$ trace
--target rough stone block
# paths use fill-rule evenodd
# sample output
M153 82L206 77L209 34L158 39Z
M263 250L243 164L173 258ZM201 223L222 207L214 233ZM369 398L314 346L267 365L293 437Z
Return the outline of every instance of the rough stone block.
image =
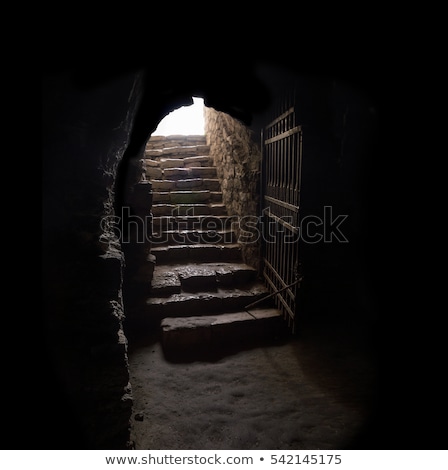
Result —
M148 147L145 151L145 155L146 159L151 158L160 158L162 154L162 152L161 148L157 149L158 148L154 148L148 149Z
M215 167L190 167L192 168L188 168L188 169L193 177L212 178L216 178L217 176L217 171Z
M183 159L183 163L185 168L193 167L212 166L212 162L209 156L192 156L190 157L186 157Z
M227 214L227 210L226 206L222 203L211 203L209 206L211 215L225 215Z
M160 161L160 167L164 169L169 168L183 168L184 164L183 159L168 159L162 158Z
M156 296L167 296L173 294L180 293L181 289L181 282L177 273L167 269L163 269L157 266L154 272L153 278L151 284L151 295Z
M219 203L223 201L223 193L220 191L210 191L210 198L209 198L212 203Z
M204 178L202 179L204 188L205 188L211 191L221 191L221 185L218 178Z
M152 183L153 191L169 191L175 188L175 183L174 181L166 180L152 180Z
M176 206L175 205L167 204L153 204L151 208L151 211L154 216L165 216L169 214L173 214L176 210Z
M160 164L158 160L156 160L147 158L143 160L146 167L160 168Z
M184 168L165 168L163 173L166 179L187 179L191 177L191 174L190 169Z
M193 265L188 264L184 267L177 270L178 274L183 290L192 292L212 289L216 289L216 273L214 268L209 266Z
M178 189L195 189L203 187L204 183L203 179L199 178L189 178L191 179L179 180L175 183L175 187ZM206 189L211 189L207 187Z
M208 201L210 198L210 191L202 190L197 191L170 191L170 197L171 203L176 204L180 204L199 203Z
M161 179L163 176L162 170L160 168L152 167L146 167L146 171L145 172L147 177L151 179Z
M171 318L164 319L161 323L162 339L163 347L171 350L188 349L199 344L203 345L207 345L211 344L212 334L210 322L209 318L191 317L187 319Z
M204 314L207 312L222 312L223 309L222 304L222 298L218 295L214 295L210 292L200 293L187 293L175 294L167 298L163 305L164 307L164 317L186 317L196 315L200 312Z
M169 204L171 201L171 193L168 191L154 191L153 194L153 202L157 204L165 203Z

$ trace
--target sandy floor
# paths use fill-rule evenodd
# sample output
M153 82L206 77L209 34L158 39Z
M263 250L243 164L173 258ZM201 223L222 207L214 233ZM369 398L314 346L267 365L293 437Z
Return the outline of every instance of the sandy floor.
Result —
M359 325L354 333L352 323L350 327L309 328L298 338L238 351L227 351L213 358L200 358L179 362L168 361L157 338L131 342L129 354L131 381L135 400L132 433L135 449L332 449L357 448L358 441L369 421L377 384L377 366L370 347L371 338L367 327ZM360 446L366 447L364 440Z

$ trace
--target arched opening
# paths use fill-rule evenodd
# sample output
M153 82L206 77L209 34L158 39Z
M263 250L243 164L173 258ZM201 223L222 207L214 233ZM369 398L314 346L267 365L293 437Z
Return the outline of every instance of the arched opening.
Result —
M260 168L240 165L248 154L259 164L261 156L248 142L255 144L258 137L250 127L221 111L211 110L206 114L205 141L187 140L185 135L154 135L148 141L145 153L146 176L153 186L152 208L154 217L164 219L171 236L180 237L171 243L164 239L150 250L155 257L152 290L146 298L147 313L162 321L153 323L152 337L143 327L145 342L131 342L129 362L135 402L131 436L138 448L234 448L257 449L283 445L289 448L337 447L354 441L370 415L370 387L374 390L374 376L368 358L352 354L357 346L344 330L343 324L319 325L318 334L306 330L300 341L273 334L268 342L255 344L245 343L252 333L241 317L234 323L225 324L223 305L231 306L232 313L242 313L254 299L246 291L244 302L238 306L238 297L244 289L237 286L226 298L222 293L227 290L229 279L236 276L252 276L247 271L231 271L231 254L224 260L214 258L214 248L218 247L222 257L223 243L205 243L198 231L190 230L189 222L206 220L217 221L217 214L194 212L207 209L209 201L205 199L196 200L191 207L182 199L171 199L174 191L176 198L205 196L201 169L196 173L190 169L220 167L220 198L227 191L227 206L237 208L244 198L247 181L240 188L236 183L251 174L253 188L259 188ZM346 408L341 405L354 389L350 387L338 389L337 399L330 403L329 395L341 381L347 384L355 382L357 376L364 383L354 392L362 395L361 405ZM212 164L208 155L191 153L198 146L211 152L214 137L216 148L226 148L225 152L212 154ZM284 160L274 170L278 173L293 168L292 164ZM180 349L180 354L167 355L166 346ZM293 268L286 252L281 252L282 262ZM234 211L222 214L226 218L235 219ZM304 406L303 396L313 397ZM217 173L207 173L209 180L213 180ZM234 340L230 347L225 341L230 337ZM158 238L164 231L155 228ZM316 423L330 422L327 428ZM338 331L339 339L334 338L334 331ZM269 292L261 291L260 299ZM204 167L197 166L202 158ZM259 215L257 202L254 213ZM229 148L224 142L232 142Z
M190 335L189 348L210 349L210 344L193 338L195 334L201 336L206 320L213 321L210 316L219 313L222 328L236 330L228 340L235 346L238 328L253 319L259 324L251 328L262 330L261 323L277 322L279 313L270 301L262 301L269 293L260 276L260 238L258 234L259 186L261 155L256 134L240 121L225 113L203 105L203 100L193 97L195 104L174 110L163 118L148 140L141 160L143 180L137 186L151 189L151 203L139 203L134 187L130 198L131 208L139 208L146 204L146 211L151 213L151 224L148 250L141 250L143 256L133 264L132 271L124 288L128 315L126 322L128 330L141 330L140 324L147 324L157 329L161 320L164 345L173 349L185 342L184 335ZM134 304L134 286L141 284L142 301ZM241 347L255 335L246 331L240 335ZM152 270L149 276L142 277L146 264ZM249 313L246 307L256 301L256 308ZM199 306L202 317L193 320ZM186 324L187 334L181 323ZM209 342L215 343L209 334Z
M161 120L154 132L153 131L152 136L185 135L204 135L204 98L192 96L193 104L189 106L183 106L171 112Z

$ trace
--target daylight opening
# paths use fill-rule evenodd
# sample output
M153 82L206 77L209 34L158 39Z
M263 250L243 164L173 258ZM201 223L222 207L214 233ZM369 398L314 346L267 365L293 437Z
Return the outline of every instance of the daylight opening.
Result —
M204 103L203 98L193 97L193 104L189 106L184 106L169 113L165 118L161 120L157 128L152 135L164 136L173 135L204 135Z

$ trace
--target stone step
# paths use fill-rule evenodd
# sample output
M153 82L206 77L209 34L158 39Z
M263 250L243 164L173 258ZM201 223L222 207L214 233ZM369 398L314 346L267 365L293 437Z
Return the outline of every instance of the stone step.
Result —
M182 245L205 244L232 244L237 243L238 236L235 231L230 229L218 230L198 230L194 229L186 230L175 229L173 230L163 230L159 232L156 231L152 233L151 238L152 246L169 245L178 244Z
M178 190L174 191L152 191L153 202L156 203L179 204L193 204L211 202L218 202L222 200L222 192L215 192L207 190Z
M196 191L193 190L189 191L153 191L152 196L153 203L176 204L186 204L209 203L222 203L223 196L221 191L200 190Z
M181 145L173 141L174 142L165 142L163 145L159 143L160 144L147 145L145 149L144 156L146 158L151 158L174 157L179 158L197 156L209 156L210 148L207 144L198 143L194 145Z
M160 320L169 317L201 316L211 312L218 314L234 312L244 310L246 306L260 299L259 308L272 306L272 299L263 300L269 293L268 289L260 282L256 281L237 288L235 287L223 288L219 287L214 290L205 288L199 291L191 292L181 290L181 293L175 293L158 297L150 296L146 301L147 308L146 313L154 319Z
M153 180L161 180L165 179L172 180L201 178L212 179L217 179L217 171L215 166L194 166L185 168L181 167L160 168L160 167L147 165L145 168L145 173L148 179Z
M161 158L159 161L159 167L163 169L170 168L182 168L184 167L184 163L182 159L172 158Z
M153 245L151 248L151 254L155 256L157 265L162 264L177 264L183 262L228 262L241 261L242 257L241 248L240 244L199 244L195 245Z
M221 203L197 204L167 204L169 203L160 204L154 203L151 208L151 211L154 217L167 216L182 216L186 215L188 216L211 215L219 216L220 215L227 215L227 210L225 205Z
M179 353L188 354L200 350L209 352L214 348L220 348L234 345L239 347L262 340L274 340L282 329L282 314L277 308L258 308L248 311L239 311L217 315L208 313L202 316L193 316L164 318L161 322L161 340L164 353L168 355Z
M218 192L221 191L221 185L219 179L215 178L191 178L184 180L179 180L175 181L175 188L180 189L201 189Z
M198 156L208 156L210 151L210 146L205 144L200 145L177 145L169 147L165 146L162 150L162 156L175 156L179 157Z
M169 168L173 168L177 167L179 168L202 167L209 167L214 166L213 159L209 156L193 156L181 158L171 158L163 157L161 152L158 159L155 155L153 158L145 158L144 163L146 167Z
M221 215L175 216L167 215L169 216L154 216L152 219L153 232L158 232L162 230L184 230L188 229L205 230L221 230L232 227L232 223L235 226L239 226L238 217L231 217L227 215Z
M206 145L206 138L204 134L185 135L183 134L175 134L166 136L156 135L151 136L146 145L146 149L183 146L202 145Z
M221 287L226 288L242 286L251 282L257 281L257 270L241 262L219 262L217 263L195 263L164 265L156 265L153 272L150 291L151 296L159 297L163 297L183 292L194 292L208 290L215 290Z
M197 155L199 156L195 156L187 157L183 158L183 165L185 168L198 167L209 167L214 166L214 162L212 158L209 156Z
M171 180L167 179L155 179L151 180L152 188L153 191L164 191L187 190L198 190L221 191L221 186L218 178L190 178L188 179Z
M163 179L163 171L161 168L152 166L146 166L145 169L145 174L147 179L149 180L158 179L158 180Z

